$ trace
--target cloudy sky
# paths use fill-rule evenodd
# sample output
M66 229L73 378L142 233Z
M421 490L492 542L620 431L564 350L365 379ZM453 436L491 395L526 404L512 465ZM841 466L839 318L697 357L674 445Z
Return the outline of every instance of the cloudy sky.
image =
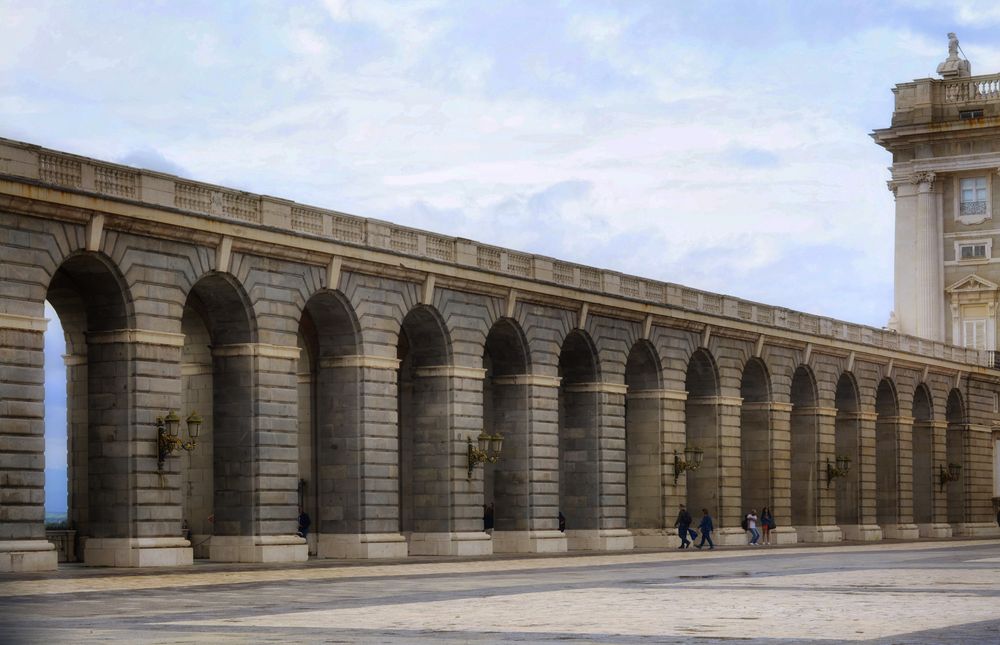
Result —
M871 325L885 325L891 305L892 198L885 186L889 157L867 134L890 123L893 84L931 75L947 51L946 32L956 30L975 73L1000 72L1000 5L992 0L845 2L446 2L319 1L309 2L57 2L0 0L0 136L257 192ZM49 467L64 465L64 451L50 453ZM55 410L62 402L50 400L50 421L65 425ZM51 342L48 360L53 369L60 350Z

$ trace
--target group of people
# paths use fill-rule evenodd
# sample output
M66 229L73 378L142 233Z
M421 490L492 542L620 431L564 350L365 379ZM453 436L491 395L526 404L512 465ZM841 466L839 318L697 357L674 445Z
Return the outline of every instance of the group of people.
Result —
M703 548L707 542L710 550L715 550L711 535L714 530L713 520L707 508L702 509L703 514L697 529L692 529L693 517L682 503L674 525L678 530L678 535L682 541L679 549L689 548L692 544L699 549ZM749 545L770 544L770 533L775 526L773 515L768 507L764 507L758 517L756 509L752 509L743 519L742 528L749 533ZM701 542L694 544L700 532Z

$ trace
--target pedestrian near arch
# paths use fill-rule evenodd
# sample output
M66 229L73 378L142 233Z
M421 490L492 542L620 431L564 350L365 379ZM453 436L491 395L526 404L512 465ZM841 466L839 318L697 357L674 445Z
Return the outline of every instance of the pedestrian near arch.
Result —
M760 532L758 526L759 521L756 509L752 509L746 516L746 528L750 533L750 540L749 544L755 546L759 546Z
M773 515L769 507L765 506L762 510L760 516L760 520L763 542L766 545L770 545L770 532L775 526Z
M706 541L708 542L710 550L714 550L714 544L711 538L711 534L714 530L713 520L712 519L707 508L703 508L703 516L698 527L701 533L701 540L695 547L699 549L703 548Z

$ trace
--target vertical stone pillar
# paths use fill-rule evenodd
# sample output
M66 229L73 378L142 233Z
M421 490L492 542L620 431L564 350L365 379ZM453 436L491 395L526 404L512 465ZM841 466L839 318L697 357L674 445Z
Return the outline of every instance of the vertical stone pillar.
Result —
M741 527L741 520L744 513L741 491L741 473L742 465L740 427L742 399L738 397L720 396L717 401L718 435L718 514L716 520L718 544L745 544L745 533ZM698 516L697 509L690 509L697 522Z
M770 408L771 440L771 470L772 474L771 491L771 506L772 514L775 519L776 527L771 533L771 539L777 544L795 544L798 540L797 529L791 524L791 414L793 407L789 402L771 402Z
M357 465L357 521L354 527L347 525L325 527L321 522L317 536L317 556L321 558L401 558L407 556L407 542L399 530L399 495L398 404L397 394L399 361L394 358L366 355L337 357L329 367L333 370L357 370L357 413L355 425L345 433L352 438L347 447L348 459L353 459ZM333 470L343 468L342 459L325 466ZM324 465L320 465L320 478L325 480ZM323 397L331 393L319 391L316 396Z
M837 408L817 407L808 411L815 416L816 438L816 452L811 464L810 483L814 490L816 525L809 527L797 527L800 540L804 542L836 542L844 539L841 530L836 523L836 491L833 480L828 485L827 476L828 465L836 465L835 446ZM804 485L801 481L796 485Z
M884 496L892 507L893 521L879 521L882 527L883 537L891 539L915 539L919 537L919 530L912 521L912 432L913 420L910 416L878 417L877 442L895 441L895 457L894 472L878 473L877 480L879 489L878 494Z
M879 416L874 412L857 412L859 433L858 440L858 463L851 468L857 467L859 492L858 499L858 524L841 526L845 540L874 541L882 539L882 529L877 522L877 498L878 492L876 478L876 422Z
M941 228L942 214L940 210L941 201L935 190L935 174L930 172L918 174L914 179L917 184L917 209L915 225L915 242L912 280L915 294L916 322L915 335L941 342L944 342L943 270L941 254L943 242Z
M993 428L987 424L969 423L962 430L962 452L960 482L950 482L947 486L961 485L963 512L964 521L953 526L954 535L969 536L996 536L1000 534L993 508L993 462L991 458L993 451Z
M603 550L628 550L634 547L633 535L626 527L627 510L626 481L625 406L627 386L613 383L597 383L598 394L598 498L599 516L598 549Z
M44 480L44 341L46 319L0 313L0 372L4 375L0 382L0 495L0 572L19 572L53 570L57 568L57 552L45 535Z
M687 502L687 479L684 474L677 472L676 465L677 458L683 459L686 442L686 401L688 393L682 390L664 389L662 393L662 416L661 437L663 468L662 487L667 493L662 496L664 527L668 539L666 546L675 547L681 544L674 523L679 510L679 504Z
M932 434L931 449L932 453L931 464L931 496L932 502L931 523L927 525L918 525L920 537L931 537L938 538L952 536L952 528L948 521L947 494L941 489L938 476L938 468L943 464L947 464L946 434L948 425L947 421L932 421L928 423Z

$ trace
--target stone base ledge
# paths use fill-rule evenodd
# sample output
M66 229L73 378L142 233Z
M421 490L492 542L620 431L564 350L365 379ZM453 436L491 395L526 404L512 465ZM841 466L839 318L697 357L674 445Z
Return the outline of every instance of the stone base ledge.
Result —
M978 522L974 523L955 523L951 524L953 535L965 537L1000 537L1000 526L993 522Z
M883 526L883 537L886 539L893 539L914 540L920 537L919 529L916 524L892 524Z
M952 536L952 528L949 524L943 523L918 523L919 536L922 538L946 538Z
M378 533L374 534L317 534L317 558L353 559L372 559L403 558L407 557L408 549L406 538L398 533Z
M840 525L845 540L856 541L878 541L883 539L882 527L878 525L857 525Z
M798 537L798 542L813 543L826 543L839 542L843 540L843 534L839 526L833 525L822 525L818 526L801 526L795 527Z
M27 572L56 570L58 566L58 555L54 545L46 540L0 540L0 572Z
M543 530L539 531L493 531L493 553L560 553L568 551L568 542L565 534L557 530Z
M775 545L797 544L800 540L797 528L791 526L787 527L782 526L771 530L769 534L769 543Z
M680 546L680 539L675 529L632 529L634 545L635 548L647 548L654 549L675 548Z
M163 537L161 538L87 538L83 543L84 563L89 566L122 567L171 567L193 565L193 551L188 540L178 537Z
M750 532L737 527L735 528L721 528L716 530L713 535L713 539L717 546L740 546L748 544L750 539Z
M293 535L281 535L277 536L212 536L209 546L209 558L214 561L244 563L280 563L303 562L308 561L308 546L304 538Z
M408 555L472 556L492 555L493 551L493 544L491 536L484 532L453 532L425 533L413 532L408 535Z
M631 532L626 529L600 529L596 530L569 530L565 533L567 541L567 550L572 551L582 550L595 551L607 551L630 550L634 548L634 541Z

